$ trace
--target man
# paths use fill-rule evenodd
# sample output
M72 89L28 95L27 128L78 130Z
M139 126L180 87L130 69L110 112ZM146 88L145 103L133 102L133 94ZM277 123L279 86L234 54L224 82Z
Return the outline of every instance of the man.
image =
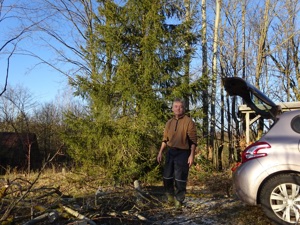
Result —
M180 209L185 198L187 181L189 169L192 165L194 161L195 151L197 144L197 135L196 128L195 124L192 119L185 114L185 108L184 101L177 99L173 102L172 109L174 116L166 123L164 131L163 139L157 158L159 164L162 160L162 155L165 148L167 148L166 157L163 176L163 181L165 190L169 203L175 203L175 208Z

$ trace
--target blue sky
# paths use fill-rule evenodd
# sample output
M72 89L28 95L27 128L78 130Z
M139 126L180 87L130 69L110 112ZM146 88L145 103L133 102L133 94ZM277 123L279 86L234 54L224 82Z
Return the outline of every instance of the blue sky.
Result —
M48 102L55 101L56 96L61 94L68 89L66 76L44 64L41 64L40 61L33 57L28 55L24 55L25 51L29 51L37 55L45 60L52 60L56 57L45 44L50 40L45 36L41 36L40 32L25 33L21 38L14 41L5 46L5 43L9 40L17 36L21 32L24 27L27 27L32 24L30 17L42 19L43 15L36 16L37 11L32 11L32 15L29 15L30 11L23 12L22 7L28 7L34 9L41 5L35 5L40 1L9 0L11 1L5 1L2 9L0 16L0 48L4 47L0 52L0 87L4 87L7 64L7 59L15 44L17 47L10 60L10 64L8 81L8 85L13 88L18 85L25 89L27 89L38 102ZM58 24L58 29L66 29L62 24ZM63 64L60 68L66 69ZM21 7L14 7L17 5Z
M10 67L8 81L8 85L13 88L16 86L21 86L28 90L32 95L38 102L50 102L55 100L56 95L60 94L66 90L67 82L66 77L54 70L43 64L37 65L37 60L31 57L27 56L14 55L11 59L10 63ZM5 81L6 69L6 60L2 58L0 66L1 81L0 85L3 86Z

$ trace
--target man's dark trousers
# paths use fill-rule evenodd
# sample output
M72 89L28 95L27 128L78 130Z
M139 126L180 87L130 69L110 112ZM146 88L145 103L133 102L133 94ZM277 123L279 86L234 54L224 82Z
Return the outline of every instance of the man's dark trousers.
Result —
M187 182L188 174L189 170L188 159L190 155L191 151L189 150L185 150L170 148L168 146L168 149L166 155L166 159L163 176L164 187L167 194L174 195L179 202L183 202L185 198ZM175 189L174 186L174 182L175 184Z

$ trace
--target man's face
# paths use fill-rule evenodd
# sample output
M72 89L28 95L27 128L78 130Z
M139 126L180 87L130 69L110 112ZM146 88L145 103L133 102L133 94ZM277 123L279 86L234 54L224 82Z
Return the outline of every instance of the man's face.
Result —
M172 108L173 114L174 112L175 117L179 117L179 116L183 115L185 110L184 109L183 103L179 102L174 102Z

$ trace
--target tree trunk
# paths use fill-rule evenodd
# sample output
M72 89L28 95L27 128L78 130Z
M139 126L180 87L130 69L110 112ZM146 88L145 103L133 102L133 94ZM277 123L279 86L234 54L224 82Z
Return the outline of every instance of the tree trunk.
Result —
M189 39L188 37L185 43L185 47L184 52L185 50L184 63L184 84L188 87L190 83L190 71L191 53L191 44ZM190 11L190 0L184 0L185 12L185 22L188 35L190 32L190 22L191 18ZM184 97L186 106L186 110L189 111L190 109L190 100L189 102L191 95L189 90L188 94L187 92ZM186 36L189 37L189 35Z
M213 57L212 74L212 78L211 91L212 89L211 98L211 114L210 133L210 140L209 144L214 150L214 146L215 140L214 141L215 132L215 128L216 122L215 117L215 113L216 105L215 107L216 93L217 73L217 63L218 43L218 34L220 18L220 13L221 9L220 8L221 4L221 0L217 0L216 3L216 12L215 19L214 32L213 51Z
M270 0L266 0L264 13L263 20L261 24L261 27L259 31L259 37L258 50L257 59L256 74L255 85L259 90L260 86L260 78L262 73L262 69L265 61L266 54L266 49L267 35L269 24L269 14L270 4ZM262 136L263 130L263 119L259 119L257 136L256 139L258 139Z
M206 4L206 0L202 0L202 8L201 6L202 14L202 65L202 79L201 83L202 91L203 116L204 114L203 121L202 131L203 133L203 138L205 139L207 159L209 155L209 138L208 131L209 121L208 114L209 110L208 99L209 79L208 71L207 52L207 33Z

